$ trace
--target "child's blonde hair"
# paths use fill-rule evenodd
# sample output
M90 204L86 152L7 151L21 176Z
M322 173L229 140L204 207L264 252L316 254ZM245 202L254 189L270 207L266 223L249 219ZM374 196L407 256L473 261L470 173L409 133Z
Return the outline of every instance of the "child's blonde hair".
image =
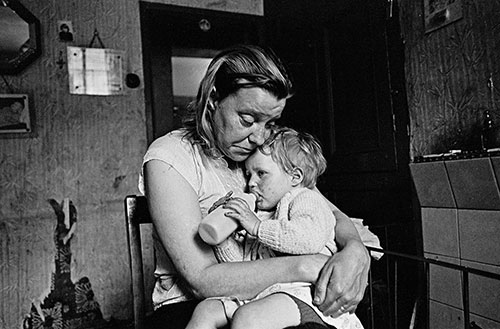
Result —
M290 173L297 168L301 169L303 173L303 178L302 185L307 188L314 188L318 177L326 170L327 163L322 153L321 147L318 141L310 134L303 132L298 132L290 128L282 127L276 129L269 138L259 149L263 153L267 155L271 155L272 158L285 172Z

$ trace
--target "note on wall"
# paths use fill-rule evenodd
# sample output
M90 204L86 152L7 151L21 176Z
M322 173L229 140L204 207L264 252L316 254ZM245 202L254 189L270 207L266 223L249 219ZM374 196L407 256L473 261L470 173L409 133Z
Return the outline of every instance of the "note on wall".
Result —
M92 95L116 95L123 94L123 86L122 67L124 51L112 49L91 48L77 47L67 47L68 66L69 78L69 88L71 94Z

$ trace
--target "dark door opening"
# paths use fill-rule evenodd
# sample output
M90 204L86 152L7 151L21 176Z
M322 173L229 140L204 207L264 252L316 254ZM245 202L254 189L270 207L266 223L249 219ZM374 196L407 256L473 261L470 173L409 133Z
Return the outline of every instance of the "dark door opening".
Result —
M193 95L192 88L198 88L192 85L187 86L184 81L190 78L194 81L199 76L197 72L203 71L209 59L215 55L219 50L235 44L244 43L261 44L263 37L263 18L258 16L153 3L140 2L141 27L146 105L146 116L147 134L149 143L168 132L179 127L186 103L190 100Z

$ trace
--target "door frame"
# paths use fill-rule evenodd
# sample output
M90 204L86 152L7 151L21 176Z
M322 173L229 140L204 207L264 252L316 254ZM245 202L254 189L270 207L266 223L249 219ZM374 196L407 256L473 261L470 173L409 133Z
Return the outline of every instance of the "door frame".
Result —
M139 2L140 14L144 79L145 109L147 136L148 145L155 139L174 129L178 128L173 123L173 110L172 75L170 59L172 55L172 47L183 47L195 55L204 49L213 49L218 50L237 43L262 43L264 39L264 25L263 16L245 14L156 3ZM192 23L197 23L203 17L212 23L212 29L205 33L201 32L196 33ZM184 33L178 33L174 31L181 31Z

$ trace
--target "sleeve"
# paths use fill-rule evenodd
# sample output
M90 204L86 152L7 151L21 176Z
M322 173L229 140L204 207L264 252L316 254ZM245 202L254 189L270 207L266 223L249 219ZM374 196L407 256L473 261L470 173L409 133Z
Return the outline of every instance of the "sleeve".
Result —
M159 160L169 165L182 175L197 193L200 188L200 177L199 154L195 151L195 146L190 143L184 135L182 131L174 131L155 140L149 147L143 158L143 167L148 161L155 160ZM141 169L141 174L139 178L139 191L144 194L144 186L143 173Z
M234 239L233 237L230 237L218 245L213 247L214 253L218 262L221 263L226 262L230 262L243 261L244 255L244 248L242 244Z
M290 202L283 202L278 210L274 220L263 220L259 228L258 235L259 240L265 245L277 251L292 254L309 254L318 253L322 251L332 237L336 222L333 214L320 195L310 190L306 190L290 200Z

